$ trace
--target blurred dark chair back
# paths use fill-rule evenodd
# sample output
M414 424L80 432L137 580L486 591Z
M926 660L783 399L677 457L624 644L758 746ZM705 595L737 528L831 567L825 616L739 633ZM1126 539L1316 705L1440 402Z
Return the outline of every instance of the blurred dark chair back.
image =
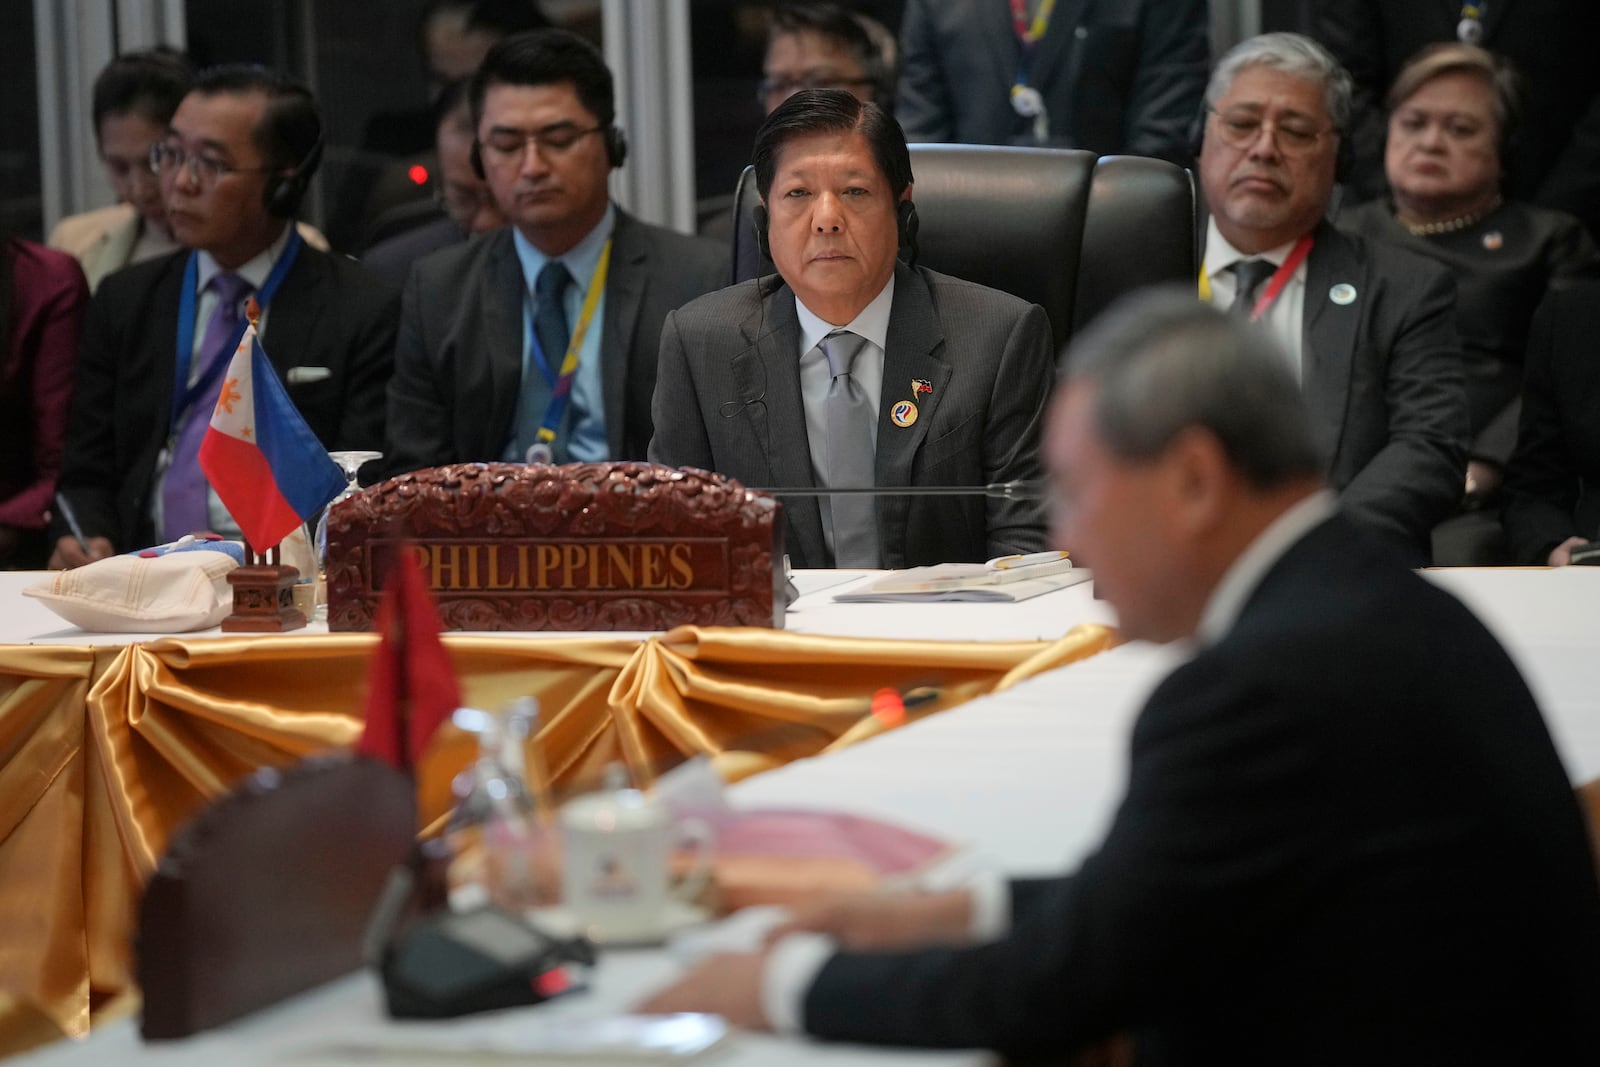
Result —
M408 857L416 835L415 785L406 775L376 761L343 753L312 758L281 771L265 769L207 808L175 834L143 896L136 938L137 977L143 996L142 1035L147 1039L177 1038L210 1028L360 968L365 925L391 870Z
M1164 161L1140 157L1098 157L1088 151L998 146L919 144L910 146L919 221L920 265L1013 294L1045 308L1058 347L1120 295L1141 286L1165 282L1193 282L1197 272L1194 187L1189 172ZM742 173L735 197L733 282L773 272L772 261L761 256L749 210L760 202L752 167Z

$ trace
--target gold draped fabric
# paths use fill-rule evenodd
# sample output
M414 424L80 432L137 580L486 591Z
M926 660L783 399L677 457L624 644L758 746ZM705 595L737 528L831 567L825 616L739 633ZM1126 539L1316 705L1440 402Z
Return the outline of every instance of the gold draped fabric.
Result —
M372 635L172 639L113 647L0 646L0 1056L61 1033L81 1037L93 1021L126 1011L134 995L131 945L140 887L182 821L258 767L286 765L314 750L353 743L359 733ZM931 686L937 696L911 713L925 715L1109 647L1114 635L1103 627L1083 626L1055 642L969 643L828 638L754 629L680 628L641 642L607 636L546 640L453 634L445 638L468 705L493 707L532 692L541 702L541 729L528 755L553 798L594 785L606 763L620 759L644 782L691 755L705 754L730 782L797 758L841 748L894 726L871 714L867 693ZM419 810L425 827L450 809L450 782L475 751L472 739L446 726L418 767Z

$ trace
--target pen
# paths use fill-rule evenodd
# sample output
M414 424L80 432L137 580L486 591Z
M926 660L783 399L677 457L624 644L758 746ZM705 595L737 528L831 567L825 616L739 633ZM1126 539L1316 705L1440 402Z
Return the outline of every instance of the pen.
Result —
M1005 570L1014 569L1026 566L1057 561L1069 558L1069 553L1057 550L1020 555L1001 556L988 561L987 566L992 569Z
M86 558L90 555L85 533L80 525L74 512L64 495L59 491L54 494L54 502L58 512L67 525L71 534Z

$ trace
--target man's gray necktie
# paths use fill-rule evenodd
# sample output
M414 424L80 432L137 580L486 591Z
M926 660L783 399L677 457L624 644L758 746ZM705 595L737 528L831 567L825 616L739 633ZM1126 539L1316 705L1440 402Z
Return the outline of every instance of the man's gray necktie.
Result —
M875 441L877 412L850 372L867 340L847 331L833 331L818 344L828 360L832 379L825 403L827 437L825 478L828 488L870 487L875 484ZM835 566L842 568L876 568L880 566L875 497L864 494L829 497L834 548Z
M1249 259L1236 262L1230 268L1236 277L1236 295L1233 303L1228 310L1229 315L1249 320L1262 285L1278 270L1275 264L1263 259Z

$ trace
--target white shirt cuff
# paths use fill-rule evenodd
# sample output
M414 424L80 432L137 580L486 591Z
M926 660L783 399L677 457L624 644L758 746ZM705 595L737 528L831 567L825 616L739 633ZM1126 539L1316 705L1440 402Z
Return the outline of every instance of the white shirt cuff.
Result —
M818 973L837 948L832 938L817 933L796 933L782 938L769 950L763 970L761 996L763 1011L769 1024L776 1033L790 1036L804 1033L804 1004L806 996Z
M1008 933L1011 923L1011 905L1009 882L997 871L985 870L974 873L966 888L971 895L972 904L970 933L975 942L982 943L998 940Z

